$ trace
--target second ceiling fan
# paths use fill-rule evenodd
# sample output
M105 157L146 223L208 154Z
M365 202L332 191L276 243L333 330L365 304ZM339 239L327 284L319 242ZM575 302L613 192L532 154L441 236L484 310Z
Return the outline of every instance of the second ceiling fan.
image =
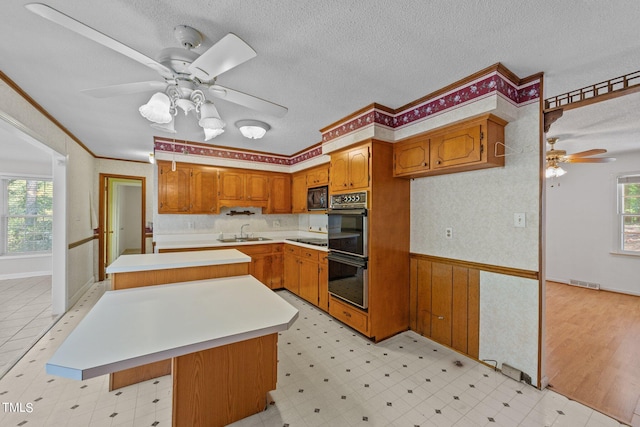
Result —
M560 167L559 163L605 163L615 161L615 158L609 157L590 157L598 155L607 153L607 149L592 149L575 153L569 154L564 150L555 149L555 145L558 141L558 137L551 137L546 139L551 147L546 153L546 159L547 165L546 174L547 178L552 177L556 177L564 175L565 171Z

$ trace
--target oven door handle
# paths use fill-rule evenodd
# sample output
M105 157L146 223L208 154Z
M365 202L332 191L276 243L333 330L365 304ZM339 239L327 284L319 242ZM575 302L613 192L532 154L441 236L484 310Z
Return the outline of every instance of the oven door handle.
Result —
M333 253L329 253L327 257L328 260L338 262L349 265L355 267L359 267L367 269L367 259L365 258L342 256L338 254Z
M359 208L350 209L332 208L328 210L328 214L331 215L354 215L366 217L367 215L367 209L365 208L357 209Z

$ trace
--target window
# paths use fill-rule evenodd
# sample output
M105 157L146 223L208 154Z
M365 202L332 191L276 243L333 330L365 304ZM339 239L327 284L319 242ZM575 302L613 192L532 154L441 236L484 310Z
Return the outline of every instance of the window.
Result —
M12 255L47 252L51 252L51 245L53 214L52 210L53 192L53 184L51 180L31 178L0 178L2 201L2 240L0 250L0 255Z
M640 254L640 174L636 175L629 175L618 177L617 181L618 187L618 209L620 238L620 245L619 249L625 252Z

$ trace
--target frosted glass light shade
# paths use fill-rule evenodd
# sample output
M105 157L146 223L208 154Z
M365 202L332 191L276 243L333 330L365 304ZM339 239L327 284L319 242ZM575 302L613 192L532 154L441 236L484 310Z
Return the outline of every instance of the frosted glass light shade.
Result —
M173 117L170 112L171 102L168 96L164 93L158 92L151 97L147 104L142 105L139 109L139 111L143 117L152 122L160 124L171 122Z
M546 170L545 174L546 178L550 178L559 177L567 173L566 172L566 171L559 166L549 166Z
M220 128L214 129L204 128L205 140L206 141L207 141L223 133L224 133L224 129Z
M239 120L236 124L243 136L250 139L259 139L265 136L266 132L271 128L267 123L255 120Z
M172 117L171 121L167 123L152 123L150 126L155 129L162 131L162 132L174 134L178 132L175 129L175 122Z

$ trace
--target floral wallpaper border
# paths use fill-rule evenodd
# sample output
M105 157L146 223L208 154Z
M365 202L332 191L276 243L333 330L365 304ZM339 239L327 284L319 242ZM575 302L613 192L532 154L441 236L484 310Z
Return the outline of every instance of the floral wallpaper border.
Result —
M515 105L522 106L537 101L540 97L540 81L536 80L520 87L515 85L498 72L494 72L489 75L481 77L465 86L451 91L441 96L429 100L394 115L374 108L353 119L323 133L322 138L323 144L368 126L376 124L391 129L397 129L425 119L429 117L477 100L496 93L500 94ZM246 161L289 166L311 159L322 154L322 145L317 145L301 153L291 156L282 156L204 146L193 144L183 141L175 141L159 138L155 138L154 143L154 151L195 155L225 159Z
M495 71L490 75L481 78L463 87L456 89L436 98L428 100L418 105L394 115L375 109L365 112L360 116L329 130L322 135L322 142L325 143L360 129L373 123L393 129L397 129L428 117L459 106L468 102L483 98L494 93L499 93L515 105L521 106L538 100L540 96L540 81L535 81L521 87L517 87L511 82Z

